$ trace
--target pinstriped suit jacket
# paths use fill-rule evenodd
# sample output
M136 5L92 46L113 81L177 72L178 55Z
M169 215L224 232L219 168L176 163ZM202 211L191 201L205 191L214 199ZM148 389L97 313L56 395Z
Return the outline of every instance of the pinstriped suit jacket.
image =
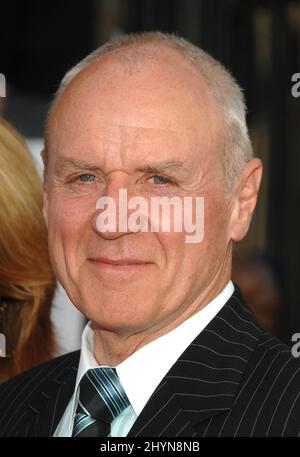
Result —
M300 436L300 362L292 357L290 348L259 327L251 311L243 301L237 287L234 294L218 314L183 353L158 386L134 424L128 436L169 437L235 436ZM0 436L52 436L61 417L73 393L80 353L78 351L56 358L17 377L0 386Z

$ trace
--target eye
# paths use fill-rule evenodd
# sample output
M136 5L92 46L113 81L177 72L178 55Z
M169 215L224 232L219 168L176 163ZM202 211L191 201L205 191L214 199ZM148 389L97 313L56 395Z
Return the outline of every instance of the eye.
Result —
M166 177L159 175L155 175L150 178L151 179L154 181L154 184L169 184L173 182L172 180Z
M96 178L95 175L90 174L86 173L87 174L83 174L79 176L79 180L82 182L91 182L95 181Z

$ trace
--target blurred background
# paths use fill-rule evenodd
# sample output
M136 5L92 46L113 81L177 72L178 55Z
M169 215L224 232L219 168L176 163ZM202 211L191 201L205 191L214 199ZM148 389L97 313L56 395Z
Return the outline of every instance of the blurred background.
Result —
M0 98L0 113L25 135L40 172L42 171L39 155L41 149L45 116L53 94L65 72L82 57L107 40L126 33L153 30L175 32L201 47L223 63L232 73L244 90L248 108L248 122L255 152L264 162L264 177L258 206L248 237L235 247L233 278L241 288L246 299L255 311L261 324L289 344L293 333L300 332L300 211L300 99L291 95L293 73L300 73L300 0L110 0L25 0L21 2L1 0L0 47L1 51L0 70L6 77L6 97ZM54 304L53 313L63 352L78 348L83 320L60 290Z

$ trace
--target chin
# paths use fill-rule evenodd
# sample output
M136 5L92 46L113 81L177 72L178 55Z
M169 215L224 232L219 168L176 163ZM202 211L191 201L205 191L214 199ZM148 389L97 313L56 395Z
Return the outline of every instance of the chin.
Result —
M98 326L102 328L113 329L125 329L131 327L137 328L144 325L146 315L141 308L140 310L141 302L140 303L124 300L120 294L113 295L109 294L99 294L102 300L90 299L82 300L81 303L81 312L90 320Z
M130 320L127 318L120 318L120 316L116 316L105 319L98 316L91 315L89 320L93 323L92 327L95 331L99 330L111 332L120 335L128 336L143 331L147 326L144 320Z

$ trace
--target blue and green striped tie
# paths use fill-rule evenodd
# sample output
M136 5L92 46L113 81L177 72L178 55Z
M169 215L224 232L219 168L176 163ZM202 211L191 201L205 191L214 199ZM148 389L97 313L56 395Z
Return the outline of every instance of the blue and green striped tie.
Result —
M123 412L128 407L130 403L114 368L106 367L98 367L87 371L81 380L79 385L80 391L78 405L76 411L72 436L75 437L82 437L109 436L110 430L111 422Z

